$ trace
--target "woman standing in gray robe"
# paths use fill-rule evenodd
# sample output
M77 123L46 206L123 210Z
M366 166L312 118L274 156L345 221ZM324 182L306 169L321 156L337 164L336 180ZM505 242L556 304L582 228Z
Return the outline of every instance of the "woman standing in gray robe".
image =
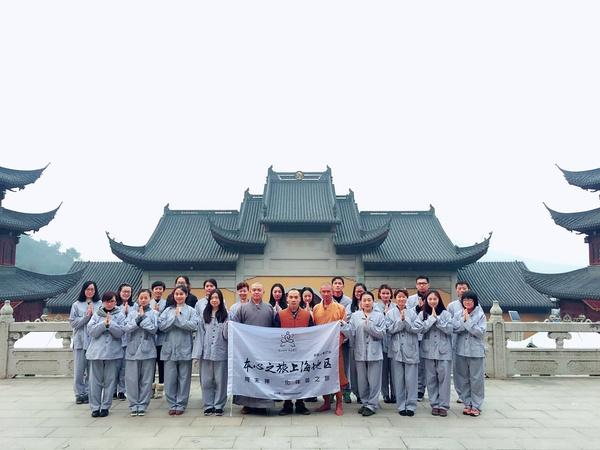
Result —
M90 337L87 330L87 326L94 313L101 305L101 303L96 283L92 281L86 281L83 285L77 300L72 306L70 311L69 322L73 330L73 336L72 340L73 344L74 380L74 390L77 404L89 403L89 389L88 385L89 371L89 365L86 355L86 351L89 345Z
M262 284L258 283L253 283L251 287L251 300L247 303L240 305L236 315L232 320L243 324L266 327L273 327L274 323L274 309L270 304L263 302L264 289ZM241 414L256 413L261 413L266 414L268 408L273 408L273 401L269 399L263 399L236 395L234 399L235 404L243 406Z
M144 416L150 402L152 391L152 384L155 373L156 356L155 335L158 329L158 314L149 306L151 293L149 289L142 289L137 295L137 306L131 306L126 321L125 329L128 335L128 344L125 351L126 368L125 373L125 380L127 396L130 404L130 416Z
M186 408L189 398L192 367L192 353L193 339L192 334L198 327L198 317L193 307L186 304L186 299L188 295L188 288L184 285L177 285L173 292L175 304L167 307L159 317L159 328L164 334L164 340L161 352L161 358L165 363L165 396L170 407L168 415L182 415Z
M123 359L123 349L121 343L121 339L124 333L124 324L125 318L119 307L116 306L116 293L109 291L102 295L102 306L94 314L87 327L91 340L86 355L90 363L90 395L89 402L92 417L107 417L112 403L113 395L117 382L119 362Z

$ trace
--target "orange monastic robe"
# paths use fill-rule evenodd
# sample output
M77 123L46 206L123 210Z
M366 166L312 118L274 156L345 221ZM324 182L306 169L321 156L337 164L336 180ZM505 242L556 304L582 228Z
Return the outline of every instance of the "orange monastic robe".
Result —
M346 319L346 309L340 304L334 301L332 301L329 305L325 306L323 302L316 305L313 310L313 320L316 325L320 325ZM344 366L343 353L341 347L345 337L340 333L339 365L340 388L342 388L348 384L348 381L344 372Z

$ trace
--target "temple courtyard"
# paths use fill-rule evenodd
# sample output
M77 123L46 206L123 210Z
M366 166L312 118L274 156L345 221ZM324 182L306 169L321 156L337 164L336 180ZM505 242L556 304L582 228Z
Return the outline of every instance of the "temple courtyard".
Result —
M485 409L479 418L462 416L462 406L453 401L449 415L445 418L431 416L427 400L419 404L415 418L401 417L391 405L381 403L382 408L375 416L365 417L357 414L358 405L345 405L344 416L338 417L332 413L314 413L308 416L277 416L277 410L272 410L270 416L241 416L235 405L231 417L228 406L225 417L205 417L202 410L200 389L196 378L193 385L189 408L183 416L168 416L165 400L153 400L146 417L130 417L126 401L115 401L107 418L91 418L88 405L75 405L72 391L72 380L67 378L26 377L0 381L0 450L20 448L25 449L135 448L174 449L184 448L203 449L267 449L405 449L492 449L600 449L600 381L597 377L522 377L505 380L486 380L486 396ZM313 410L319 403L308 403Z

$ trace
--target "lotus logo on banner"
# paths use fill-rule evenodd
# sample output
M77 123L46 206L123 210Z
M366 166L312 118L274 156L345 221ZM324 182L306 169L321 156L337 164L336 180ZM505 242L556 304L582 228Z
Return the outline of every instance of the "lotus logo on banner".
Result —
M291 400L333 393L340 390L338 364L340 326L338 322L313 327L288 329L284 328L269 328L246 325L231 321L228 325L228 373L228 394L240 395L257 398Z

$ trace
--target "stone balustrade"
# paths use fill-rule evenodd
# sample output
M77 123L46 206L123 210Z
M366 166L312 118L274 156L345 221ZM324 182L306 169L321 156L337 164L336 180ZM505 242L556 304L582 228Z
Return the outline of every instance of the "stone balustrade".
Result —
M600 322L591 323L587 322L503 322L502 311L495 301L488 322L486 341L486 373L491 378L507 378L516 375L600 375L600 349L564 349L564 342L571 337L571 332L600 332ZM10 302L6 302L0 311L0 378L11 378L18 375L48 375L71 376L73 369L71 342L72 331L68 322L15 322ZM14 349L14 343L29 332L55 332L57 337L62 338L62 348L26 349ZM556 340L556 348L552 349L530 348L507 348L507 341L512 336L533 332L548 332L550 338Z

